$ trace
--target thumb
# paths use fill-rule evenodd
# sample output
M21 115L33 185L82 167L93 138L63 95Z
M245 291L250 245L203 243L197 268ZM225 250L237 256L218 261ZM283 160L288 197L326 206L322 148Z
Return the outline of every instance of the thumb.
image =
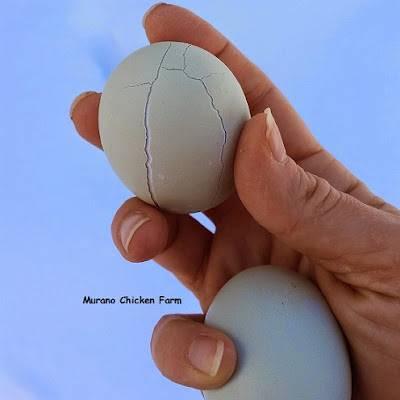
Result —
M167 315L161 318L154 330L151 342L151 350L153 358L157 366L164 376L177 383L199 389L212 389L220 387L228 381L235 370L237 357L235 347L231 339L222 332L214 328L204 324L204 315L197 314L193 315Z
M242 202L253 218L287 246L315 260L326 261L323 265L334 272L349 272L349 265L366 266L366 253L370 269L382 264L380 257L382 250L389 248L395 249L397 245L389 246L394 239L399 240L399 222L396 216L365 204L348 194L335 189L327 180L305 171L292 159L287 154L278 128L268 107L265 113L256 115L245 125L238 145L235 162L235 181L238 194ZM341 270L335 270L341 265L346 267Z

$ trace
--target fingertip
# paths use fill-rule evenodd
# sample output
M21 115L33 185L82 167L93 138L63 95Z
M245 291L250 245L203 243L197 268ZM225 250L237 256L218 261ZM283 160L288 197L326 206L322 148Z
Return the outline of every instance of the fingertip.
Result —
M188 316L178 315L168 315L163 317L155 327L151 342L152 355L155 363L164 376L177 383L199 389L214 389L222 386L229 380L235 370L237 357L236 350L232 340L222 332Z
M101 94L93 91L87 91L77 96L74 100L70 108L70 116L75 128L79 135L92 144L100 149L102 149L99 132L98 117L98 112Z
M168 3L162 2L158 2L160 3L156 3L149 8L144 15L142 21L142 26L145 28L147 17L151 14L154 9L162 5L166 5Z
M144 23L146 34L151 44L163 41L173 41L189 43L193 44L208 51L213 54L218 54L227 45L227 39L210 24L206 21L195 14L187 8L172 4L162 3L150 8Z
M255 147L265 147L263 142L264 142L267 126L266 114L263 112L257 114L253 116L244 124L239 140L237 148L239 154L251 150Z
M259 178L267 161L266 152L269 151L266 139L266 118L264 113L259 113L246 122L242 130L237 147L234 166L234 178L239 197L244 193L248 192L253 193L255 189L254 186L259 184Z
M162 212L137 198L131 198L123 204L116 214L112 223L112 234L114 242L123 257L129 261L134 262L142 262L153 258L163 251L168 241L168 224L166 218Z
M90 96L94 94L96 94L96 92L92 91L86 91L76 96L72 103L70 107L70 111L69 112L71 120L73 120L73 118L76 106L85 98Z

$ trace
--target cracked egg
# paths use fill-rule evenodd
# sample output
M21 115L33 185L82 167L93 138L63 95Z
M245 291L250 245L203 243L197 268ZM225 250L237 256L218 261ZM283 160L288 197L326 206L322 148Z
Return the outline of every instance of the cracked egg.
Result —
M138 197L147 203L171 212L184 214L204 211L223 202L234 191L233 167L237 143L244 124L251 117L243 90L235 77L225 64L212 54L196 46L179 42L159 42L139 49L123 60L112 73L106 84L101 98L99 110L99 128L102 145L110 164L123 183Z

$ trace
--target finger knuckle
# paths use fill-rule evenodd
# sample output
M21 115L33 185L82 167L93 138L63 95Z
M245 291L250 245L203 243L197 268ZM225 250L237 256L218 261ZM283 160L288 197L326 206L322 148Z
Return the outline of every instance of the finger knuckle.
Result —
M294 211L290 219L291 223L287 227L287 235L293 235L304 227L311 224L315 224L320 222L322 218L328 218L332 215L337 215L338 207L343 207L346 202L344 198L345 194L332 187L327 180L316 176L297 167L294 182L291 186L292 196L295 202L292 208Z

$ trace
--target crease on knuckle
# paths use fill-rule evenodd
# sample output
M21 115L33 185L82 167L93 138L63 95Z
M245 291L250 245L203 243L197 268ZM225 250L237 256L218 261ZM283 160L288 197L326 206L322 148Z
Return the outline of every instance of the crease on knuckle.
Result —
M205 284L207 269L209 263L213 239L211 236L206 246L207 250L203 252L203 256L198 266L195 271L194 275L191 282L191 290L194 295L200 300Z
M388 212L395 215L400 215L400 210L388 203L380 197L376 195L368 188L366 184L357 178L353 177L352 181L344 192L355 198L360 200L367 205L380 210ZM364 197L363 199L360 199L360 195Z
M231 42L227 39L225 39L225 41L221 48L214 54L217 58L221 58L223 54L228 48L231 44Z
M330 154L319 144L318 143L314 149L314 147L310 149L308 147L305 151L301 156L298 156L295 160L298 165L303 166L303 161L308 161L313 158L320 157L321 155Z
M295 193L293 197L296 205L293 209L297 210L292 217L291 222L288 226L285 233L291 236L302 230L302 227L317 223L322 218L326 218L328 214L337 211L337 208L342 206L345 202L343 198L345 194L335 189L325 180L301 169L297 168L295 180L296 184L292 185L292 189Z
M352 180L347 188L344 192L354 197L354 192L355 192L362 187L365 186L359 179L355 178L356 179Z
M251 110L252 109L256 111L265 109L268 105L267 98L271 96L271 92L276 89L271 81L265 76L265 82L262 84L258 84L247 90L246 95L248 102L251 106Z

